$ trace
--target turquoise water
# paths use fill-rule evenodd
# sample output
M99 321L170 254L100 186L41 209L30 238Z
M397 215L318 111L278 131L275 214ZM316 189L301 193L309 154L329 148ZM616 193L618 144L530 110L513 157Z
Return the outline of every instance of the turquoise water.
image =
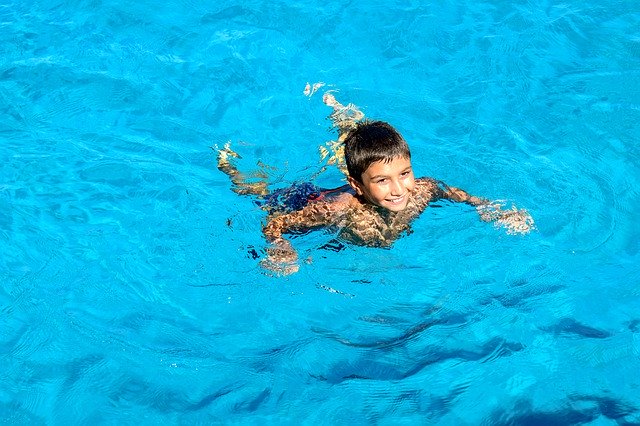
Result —
M638 237L640 178L640 15L635 1L506 2L373 2L344 4L320 2L128 2L94 1L26 1L0 4L0 280L0 418L12 424L300 424L640 424L640 241ZM531 211L538 230L526 236L513 236L478 220L474 210L454 204L426 210L411 233L388 250L337 245L331 233L315 232L292 240L304 261L298 274L286 277L266 275L258 265L265 245L260 233L264 215L251 200L231 193L228 179L216 169L212 146L228 142L243 155L238 166L251 171L260 161L271 166L268 177L275 188L310 178L323 167L317 147L335 137L321 93L334 89L339 100L356 104L368 115L394 124L411 144L416 175L436 177L476 195L506 200ZM315 180L321 186L342 185L340 173L330 168ZM303 94L307 82L325 84L311 96Z

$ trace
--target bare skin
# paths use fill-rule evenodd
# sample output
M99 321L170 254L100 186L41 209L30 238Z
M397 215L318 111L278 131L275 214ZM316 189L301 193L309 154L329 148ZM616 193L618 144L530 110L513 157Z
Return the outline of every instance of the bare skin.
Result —
M239 155L230 148L229 144L226 144L224 148L217 150L218 154L218 169L220 170L229 176L233 185L232 190L240 195L256 195L260 196L267 195L269 191L267 186L266 175L260 172L255 173L250 177L259 178L254 182L247 182L248 177L239 172L237 168L231 163L230 158L239 158Z
M384 247L389 246L404 232L408 230L411 220L421 214L430 202L443 198L448 198L448 194L439 187L435 181L428 179L420 179L415 181L415 188L411 195L405 208L397 212L393 212L372 204L362 197L346 192L340 194L329 200L313 201L301 210L291 213L271 218L263 229L264 234L269 241L280 243L284 242L283 234L310 229L331 227L339 230L342 237L355 243L362 245Z

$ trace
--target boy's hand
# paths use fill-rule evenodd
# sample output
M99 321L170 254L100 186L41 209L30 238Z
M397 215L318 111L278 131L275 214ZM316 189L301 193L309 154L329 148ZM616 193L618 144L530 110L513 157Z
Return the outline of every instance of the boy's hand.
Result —
M500 217L496 222L496 226L501 226L505 228L508 234L528 234L534 227L534 221L530 214L524 209L518 209L514 207L509 210L502 211Z
M262 267L271 271L279 275L288 275L298 272L299 268L297 261L298 257L290 242L282 238L273 242L273 246L266 249L267 256L260 262Z
M487 222L494 221L496 226L505 228L507 233L511 235L520 234L526 234L534 229L534 220L526 209L517 209L516 207L506 210L501 210L501 204L494 203L477 206L477 210L482 220Z
M476 210L480 216L481 220L487 222L496 221L499 219L502 212L501 209L501 205L495 202L490 203L486 202L488 203L483 203L476 206Z

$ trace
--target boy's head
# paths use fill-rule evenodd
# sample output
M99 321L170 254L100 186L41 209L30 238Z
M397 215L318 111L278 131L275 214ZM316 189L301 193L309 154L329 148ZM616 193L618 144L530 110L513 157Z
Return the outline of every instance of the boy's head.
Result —
M411 159L410 149L404 139L392 126L385 122L381 121L372 121L366 120L356 124L356 127L349 132L344 142L345 146L344 154L349 176L362 184L362 174L368 169L370 165L376 162L389 162L396 158L403 158L407 160Z
M407 143L397 131L387 123L379 121L365 121L358 124L347 136L345 140L345 158L347 166L349 183L358 195L368 202L391 211L400 211L405 209L415 185L411 162L411 154Z

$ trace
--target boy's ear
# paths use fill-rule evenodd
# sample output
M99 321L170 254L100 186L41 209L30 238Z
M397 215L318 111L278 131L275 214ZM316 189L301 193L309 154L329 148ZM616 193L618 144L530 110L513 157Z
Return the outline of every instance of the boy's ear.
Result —
M357 180L350 176L347 179L348 182L351 187L353 188L357 195L361 196L363 193L361 186L361 185Z

